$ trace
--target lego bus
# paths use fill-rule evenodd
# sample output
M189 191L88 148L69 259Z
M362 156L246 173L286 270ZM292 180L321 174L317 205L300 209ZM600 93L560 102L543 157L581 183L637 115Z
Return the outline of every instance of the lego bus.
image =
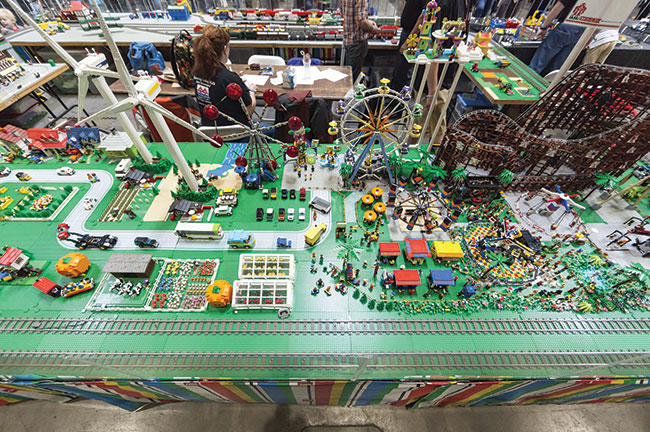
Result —
M242 230L234 230L229 233L227 242L229 246L234 249L241 248L252 248L255 244L255 239L252 233L248 231Z
M207 223L185 222L178 222L175 229L175 234L181 238L196 239L222 239L224 232L220 224L216 223Z

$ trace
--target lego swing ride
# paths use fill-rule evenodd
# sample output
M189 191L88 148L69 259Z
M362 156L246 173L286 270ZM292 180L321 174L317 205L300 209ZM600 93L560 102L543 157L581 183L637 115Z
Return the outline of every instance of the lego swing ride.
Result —
M0 188L2 238L8 246L0 258L3 308L22 319L47 321L70 314L105 321L107 326L134 314L166 322L196 314L196 320L320 320L353 316L398 322L441 316L470 318L476 314L498 321L503 313L538 313L549 321L558 312L567 320L607 313L619 317L650 314L648 259L635 248L611 250L605 227L628 231L615 218L625 197L604 201L588 194L600 175L609 175L614 183L629 170L635 170L650 149L648 111L649 72L593 65L578 69L515 121L493 111L471 112L449 128L442 144L433 154L416 144L423 129L422 107L408 88L395 93L384 79L378 88L357 87L352 99L335 105L339 119L329 127L336 140L319 159L306 157L306 129L299 118L287 121L295 142L283 143L267 133L286 124L265 125L250 115L248 124L240 124L213 104L205 108L206 118L224 117L240 127L240 131L209 136L155 104L157 80L145 76L133 83L99 10L96 16L117 65L117 75L100 67L95 53L78 63L45 34L46 41L72 66L82 82L92 79L104 91L103 77L120 76L130 94L120 103L107 91L101 93L110 106L76 125L116 113L130 143L122 153L85 148L82 155L63 152L33 158L38 149L5 151ZM154 121L164 143L145 143L122 114L136 105L143 107ZM461 38L462 24L445 26L455 47L449 52L430 51L432 40L417 44L422 53L452 61L468 50ZM177 144L162 117L178 123L202 137L202 142ZM400 342L382 340L371 336L374 352L392 352ZM73 249L85 249L74 265L51 265ZM106 335L101 349L122 351L121 339ZM168 339L134 333L150 339L152 350L161 354ZM58 351L54 341L43 340L31 348L43 353ZM52 212L19 211L36 203L52 203ZM83 341L103 332L101 325L74 336ZM318 177L334 173L338 181L316 187ZM266 92L264 110L276 103L278 94ZM227 97L241 102L241 89L230 87ZM547 130L563 131L570 139L548 137ZM391 374L403 377L409 367L391 367ZM38 26L11 1L11 5L31 26ZM194 335L209 351L208 333ZM650 206L643 200L634 208L640 215ZM437 371L451 372L452 366L436 365ZM177 370L173 362L156 370ZM607 186L612 195L624 184ZM274 365L258 375L274 374ZM433 20L433 6L423 12ZM49 327L29 327L33 334ZM55 197L41 200L47 189ZM555 217L557 209L572 216ZM25 372L19 365L7 373ZM197 366L197 377L209 374Z

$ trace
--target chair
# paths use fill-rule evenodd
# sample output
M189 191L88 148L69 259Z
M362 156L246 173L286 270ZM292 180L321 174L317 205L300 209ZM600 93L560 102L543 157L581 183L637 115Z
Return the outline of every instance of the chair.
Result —
M253 64L253 63L258 64L262 66L285 66L285 60L278 56L256 55L252 55L248 60L248 65Z
M545 80L549 82L549 83L553 81L555 77L559 74L560 70L556 70L549 72L544 78Z
M302 66L303 64L302 59L303 61L302 57L293 57L286 62L287 66ZM316 66L320 66L322 63L320 59L316 58L311 58L311 65Z
M448 129L434 163L442 167L449 173L458 167L495 176L506 169L516 174L510 185L511 189L527 190L552 189L556 184L568 191L579 191L592 186L597 173L605 173L615 176L621 175L650 151L650 71L606 65L591 64L580 67L549 91L515 121L498 111L490 110L471 111Z

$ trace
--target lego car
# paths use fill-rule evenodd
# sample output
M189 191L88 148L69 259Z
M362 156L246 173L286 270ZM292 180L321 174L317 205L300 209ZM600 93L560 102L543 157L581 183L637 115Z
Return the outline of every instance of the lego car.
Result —
M294 221L295 217L295 209L293 208L289 208L287 211L287 221Z
M264 209L262 208L257 208L256 213L256 220L258 221L262 221L264 217Z
M22 172L18 172L14 175L21 181L28 181L32 178L31 177L29 174Z
M75 170L67 166L65 166L58 168L56 171L57 175L62 176L70 176L75 174Z
M134 245L138 246L140 248L157 248L159 245L158 241L149 237L136 237L134 240Z
M304 221L306 217L306 212L305 208L301 208L299 209L299 213L298 220L300 221Z
M269 197L269 190L265 188L264 190L263 188L262 195L263 199L268 199Z
M306 189L303 187L304 188L300 188L299 197L300 201L305 201L306 199Z
M287 199L288 197L288 193L287 189L283 189L285 188L281 189L281 198L283 199Z
M278 221L284 221L285 219L286 213L285 208L279 208L278 213Z
M296 190L294 189L290 189L289 192L289 198L291 199L295 199L296 197Z
M273 221L274 209L272 208L267 208L266 213L266 220L269 221Z
M270 191L270 198L273 199L277 199L277 188L271 188Z
M7 167L3 167L1 168L0 169L0 177L6 177L11 173L11 169Z
M95 206L97 202L97 199L92 197L85 197L83 200L84 210L88 211L92 210Z
M276 246L278 248L291 248L292 246L292 241L288 239L283 237L279 237L278 239L277 237Z
M232 215L233 211L231 206L225 205L220 205L220 206L216 208L214 212L214 216L228 216Z

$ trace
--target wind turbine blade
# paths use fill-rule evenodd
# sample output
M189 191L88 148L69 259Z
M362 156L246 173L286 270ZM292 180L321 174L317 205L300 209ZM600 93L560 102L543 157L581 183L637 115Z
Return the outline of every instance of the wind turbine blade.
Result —
M184 127L189 130L198 135L207 141L216 145L221 146L221 143L219 143L200 130L189 123L181 119L163 107L149 100L144 99L140 101L140 104L147 108L152 110L160 114L164 117Z
M89 87L88 76L82 73L78 78L78 94L77 119L79 123L83 115L84 105L85 107L85 101Z
M85 70L86 71L93 75L102 76L109 78L112 78L119 79L122 77L116 72L112 71L108 69L93 67L86 67Z
M118 73L126 89L130 96L135 96L137 93L127 67L122 58L118 48L99 8L95 0L90 0L91 7L94 10L97 17L97 21L101 29L107 44L111 52Z
M126 111L134 107L136 104L133 98L127 98L113 105L101 110L94 114L84 119L77 122L77 126L80 124L94 121L100 119L104 117Z
M78 65L77 61L64 49L55 41L24 11L12 0L7 0L7 2L17 14L44 39L53 50L67 63L72 67L76 69Z
M554 192L552 192L544 188L540 188L540 190L544 193L551 195L558 195Z

